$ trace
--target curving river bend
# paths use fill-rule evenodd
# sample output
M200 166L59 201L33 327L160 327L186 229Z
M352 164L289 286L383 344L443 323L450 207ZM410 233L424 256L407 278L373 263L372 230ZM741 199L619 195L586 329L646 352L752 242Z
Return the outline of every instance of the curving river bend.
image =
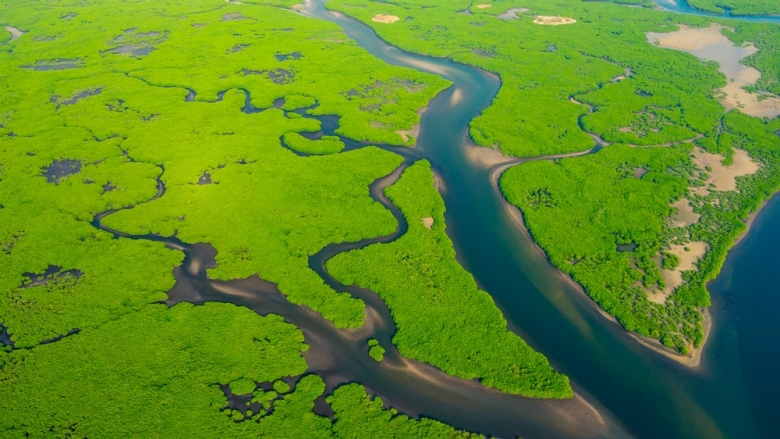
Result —
M639 344L615 322L604 318L594 304L561 276L525 232L519 211L506 202L495 184L502 171L521 160L506 160L474 145L468 135L468 123L492 102L500 86L499 79L478 69L452 62L403 52L380 40L370 28L342 15L324 10L324 0L308 1L303 14L337 23L362 47L384 61L439 75L452 81L454 85L436 97L422 117L418 145L414 149L383 147L406 157L402 167L371 185L371 196L389 209L400 224L394 234L355 243L330 245L310 258L310 265L330 286L362 298L367 304L369 323L357 330L338 330L316 313L287 302L274 285L256 277L225 282L208 279L205 269L214 266L215 251L207 244L188 245L173 238L150 236L132 238L160 240L188 255L176 272L177 285L169 292L169 303L221 301L247 306L261 314L276 313L302 329L311 348L305 355L311 372L323 376L330 390L344 382L357 381L389 404L410 415L432 417L459 428L501 437L548 438L554 437L735 438L760 437L780 428L773 416L777 403L773 363L778 356L761 357L761 346L742 347L738 336L755 337L779 327L771 322L763 300L752 300L743 306L738 298L740 261L749 259L758 234L774 230L761 225L780 218L780 203L774 202L759 216L753 231L730 256L723 275L712 286L714 328L698 369L687 368ZM404 167L422 157L430 161L446 205L447 233L454 242L460 263L473 274L480 286L491 294L515 332L549 358L554 368L570 376L577 398L566 401L537 400L501 394L471 382L449 377L432 367L402 358L390 343L395 328L388 309L374 292L340 284L324 270L324 262L335 254L375 242L389 242L406 232L405 219L381 191L396 181ZM366 353L366 339L376 337L387 351L384 362L374 362ZM737 324L738 319L763 308L767 321L746 326ZM332 132L338 121L322 117L324 131ZM99 224L107 212L98 216L92 224L120 236L127 236ZM764 375L756 377L742 371L757 364ZM328 416L329 408L320 400L314 410ZM166 188L159 179L159 198ZM364 146L347 142L349 149ZM770 390L760 384L769 379ZM774 233L775 242L780 243L780 234ZM248 113L263 110L246 107Z

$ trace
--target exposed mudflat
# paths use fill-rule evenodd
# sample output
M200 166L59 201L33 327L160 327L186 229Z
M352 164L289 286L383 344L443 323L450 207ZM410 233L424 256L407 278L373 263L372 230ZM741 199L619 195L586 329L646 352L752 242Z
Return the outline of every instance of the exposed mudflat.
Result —
M576 20L572 18L559 16L538 16L534 19L534 23L542 25L552 25L550 26L564 25L576 23Z

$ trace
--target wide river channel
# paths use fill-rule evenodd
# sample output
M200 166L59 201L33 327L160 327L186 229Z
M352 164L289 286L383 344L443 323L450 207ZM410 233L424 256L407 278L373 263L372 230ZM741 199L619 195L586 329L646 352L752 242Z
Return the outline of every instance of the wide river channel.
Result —
M698 368L688 368L641 345L619 326L603 317L591 301L570 285L547 260L518 221L518 212L506 203L495 183L498 172L506 166L481 159L468 134L468 122L490 105L500 86L500 80L479 70L450 61L406 53L382 41L370 28L345 16L325 10L322 0L309 1L304 14L335 22L362 47L383 61L436 74L453 81L454 85L435 98L423 115L416 151L433 165L446 206L447 232L455 244L460 263L473 274L480 286L491 294L516 333L549 358L555 369L570 376L576 392L596 408L609 425L598 436L658 438L737 438L770 437L780 430L780 377L780 354L772 342L780 339L780 297L775 293L780 290L780 231L771 224L780 224L780 198L772 200L757 218L750 233L733 249L719 278L711 284L713 328ZM527 437L553 437L570 433L545 419L489 419L497 426L488 432L479 418L491 408L474 406L467 410L475 419L464 419L463 411L424 409L421 413L463 428L476 427L479 432ZM564 409L559 424L570 422ZM518 430L509 432L502 424Z
M355 243L334 243L310 258L310 267L335 289L348 292L366 301L369 319L362 329L341 331L307 308L288 303L274 285L257 278L219 282L206 277L206 269L214 265L215 250L207 244L188 245L174 238L127 235L101 225L100 220L112 211L99 214L92 224L118 236L159 240L186 253L185 263L174 271L178 283L169 293L169 303L224 301L246 306L261 314L276 313L302 330L311 349L305 353L310 372L322 376L330 390L344 382L358 382L390 405L412 416L426 416L463 429L502 438L768 438L780 430L780 374L780 351L771 343L779 340L780 280L780 229L771 225L780 223L780 197L771 201L754 222L752 230L731 252L720 277L711 284L713 327L699 366L691 369L640 344L619 325L604 317L594 303L558 273L528 235L519 212L505 201L496 184L502 170L523 160L506 160L474 145L468 134L468 123L490 105L501 85L498 77L452 61L403 52L381 40L368 26L324 8L324 0L308 0L302 14L336 23L366 51L385 62L437 74L454 84L431 101L422 119L416 148L381 147L405 156L404 164L393 173L371 184L371 196L390 210L400 224L394 234ZM473 382L449 377L435 368L402 358L390 343L395 329L389 310L374 292L340 284L328 274L323 265L334 254L378 242L389 242L406 232L406 220L382 193L411 162L424 158L430 161L446 206L447 233L454 242L460 263L473 274L481 288L490 293L509 323L509 327L549 359L555 369L570 377L577 397L559 402L502 394ZM366 339L377 338L388 351L382 362L375 362L366 353ZM320 116L325 134L332 134L339 118ZM321 397L314 409L322 415L333 415ZM265 111L251 106L248 91L245 113ZM166 193L164 183L158 178L158 199ZM346 139L348 150L366 145Z

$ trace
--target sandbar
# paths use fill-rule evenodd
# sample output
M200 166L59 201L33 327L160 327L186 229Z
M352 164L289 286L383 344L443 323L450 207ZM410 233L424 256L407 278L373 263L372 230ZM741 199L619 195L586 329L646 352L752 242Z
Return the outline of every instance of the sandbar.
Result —
M723 26L713 23L709 28L692 28L681 24L679 31L668 33L646 33L649 42L664 48L684 51L706 61L715 61L719 63L719 70L727 77L727 85L721 89L722 93L719 99L723 106L728 110L736 109L751 116L773 118L780 115L780 98L771 94L757 94L746 91L743 87L753 85L760 79L761 73L755 68L743 65L739 62L746 57L754 54L759 51L752 43L748 43L741 47L736 45L723 34Z
M416 123L411 130L398 130L394 132L400 135L404 143L411 139L415 139L415 146L416 144L416 140L419 136L420 128L420 122ZM423 114L428 110L428 106L426 106L421 108L421 109L417 111L418 116L422 117Z
M709 153L699 148L695 148L693 162L698 166L705 170L709 166L712 171L706 171L711 176L705 181L705 185L714 184L714 189L720 191L726 191L737 190L737 186L736 177L747 175L752 175L760 169L759 165L752 160L745 150L734 149L733 158L733 162L730 166L725 166L721 163L724 159L723 155Z
M497 16L498 19L507 20L518 19L518 13L524 13L529 11L529 8L512 8Z
M400 18L396 16L383 14L376 14L372 19L372 21L380 23L384 23L388 24L393 23L399 20L400 20Z
M534 23L542 25L550 25L555 26L560 25L564 25L576 23L576 20L572 18L559 16L538 16L534 19Z

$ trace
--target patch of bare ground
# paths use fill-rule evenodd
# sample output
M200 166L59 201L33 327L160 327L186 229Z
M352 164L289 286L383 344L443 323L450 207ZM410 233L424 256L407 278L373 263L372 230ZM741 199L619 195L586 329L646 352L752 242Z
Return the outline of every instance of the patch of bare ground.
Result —
M400 20L400 18L396 16L384 14L376 14L372 19L372 21L380 23L390 24Z
M423 225L428 229L432 229L432 227L434 223L434 219L431 217L425 217L427 218L422 218Z
M538 16L534 19L534 23L541 25L549 25L553 26L562 25L566 25L576 23L576 20L572 18L559 16Z
M663 250L663 252L673 255L679 258L680 262L676 269L670 270L662 268L662 259L660 256L656 258L656 262L661 273L665 286L662 290L657 288L649 289L645 288L649 300L655 303L664 304L666 300L677 288L683 284L682 271L698 270L696 264L704 255L708 249L708 245L704 242L697 241L681 245L672 244L668 249Z
M751 93L745 90L745 86L755 85L762 75L757 69L741 64L741 60L759 51L751 42L738 47L723 34L723 26L713 23L707 28L693 28L681 25L679 31L668 33L656 33L650 32L646 34L649 42L665 48L687 52L702 60L719 62L719 71L726 75L727 85L721 89L720 101L727 110L736 109L751 116L773 118L780 115L780 97L767 93Z

